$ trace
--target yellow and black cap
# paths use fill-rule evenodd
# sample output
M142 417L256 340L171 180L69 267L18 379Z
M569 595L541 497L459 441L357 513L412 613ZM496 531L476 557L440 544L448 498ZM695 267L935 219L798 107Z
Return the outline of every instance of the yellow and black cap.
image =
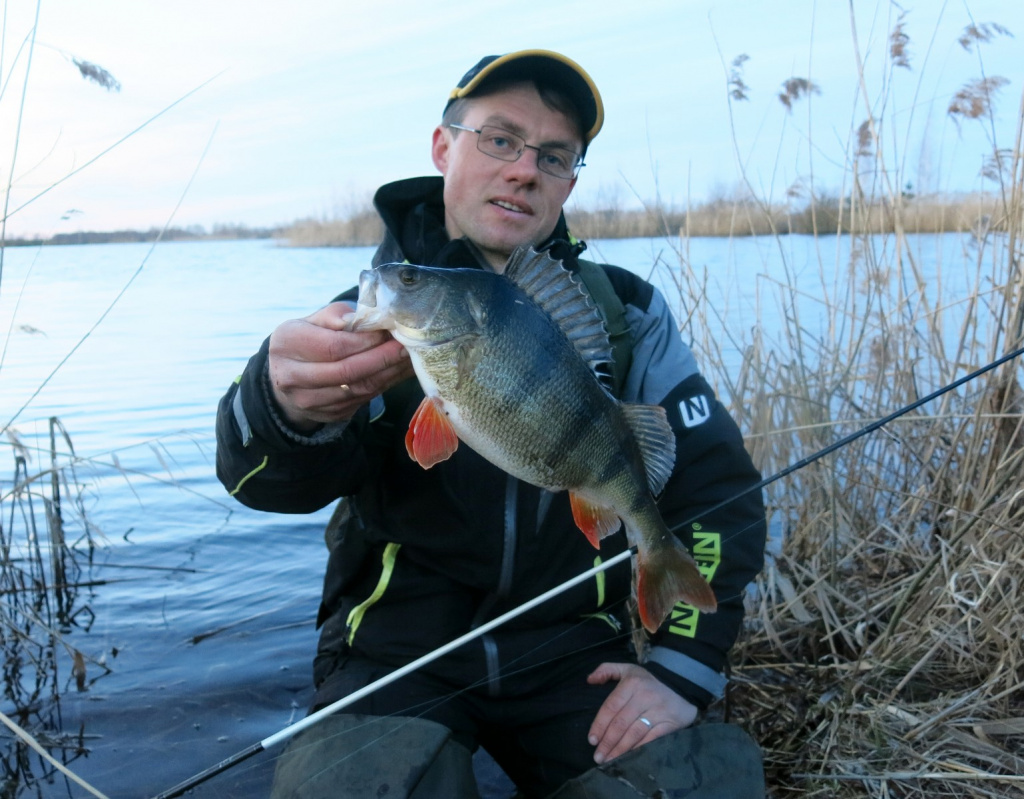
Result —
M559 89L573 101L580 113L585 146L590 144L603 125L604 113L601 97L592 79L580 66L567 57L552 51L535 49L514 52L499 56L486 56L465 74L450 94L445 108L458 99L471 95L482 86L495 80L530 80L544 86L551 86Z

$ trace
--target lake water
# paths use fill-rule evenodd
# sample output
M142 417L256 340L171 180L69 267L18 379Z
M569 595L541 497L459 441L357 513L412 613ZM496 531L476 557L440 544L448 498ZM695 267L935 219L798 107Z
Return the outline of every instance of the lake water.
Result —
M221 395L276 323L308 313L357 280L373 249L289 249L270 242L200 242L147 245L96 245L6 250L0 287L0 334L4 339L0 379L0 424L11 427L30 456L29 475L48 468L50 444L48 418L59 417L75 449L77 482L64 500L69 541L83 533L83 523L70 506L77 489L96 548L77 557L75 618L46 659L41 679L30 668L19 679L37 681L23 690L40 694L17 720L38 738L64 741L61 758L86 781L112 797L151 797L302 717L310 695L310 664L316 637L314 624L326 554L321 532L331 509L299 518L252 512L230 500L214 476L214 413ZM808 286L810 318L820 305L821 262L843 263L850 255L843 240L790 237L782 239L694 240L686 255L691 266L708 275L708 302L721 309L726 326L775 325L780 313L758 301L755 277ZM0 747L11 796L84 796L39 759L5 737ZM664 240L596 242L588 256L625 265L670 287L680 259ZM195 790L195 796L252 797L265 796L276 753L268 751ZM7 496L14 478L14 448L0 450L1 521L15 560L29 558L31 518ZM963 258L963 236L923 239L918 249L931 267ZM86 656L85 690L76 689L71 649ZM9 691L0 708L11 716L16 706ZM32 633L47 640L37 622ZM942 289L957 294L956 281Z

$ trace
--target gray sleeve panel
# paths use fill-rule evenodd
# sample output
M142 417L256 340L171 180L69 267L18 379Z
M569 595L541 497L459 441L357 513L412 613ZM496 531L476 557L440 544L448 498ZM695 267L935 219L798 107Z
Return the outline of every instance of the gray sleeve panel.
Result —
M248 419L245 413L242 401L242 392L236 385L234 396L232 402L232 410L243 446L248 446L252 439L253 435Z
M718 698L723 696L728 681L725 676L702 663L686 655L666 647L656 646L651 649L649 660L659 664Z
M370 422L375 421L383 415L386 409L384 399L382 395L377 395L371 399L369 406Z
M688 346L683 343L676 323L661 293L656 288L646 311L632 305L626 305L626 315L633 339L633 358L622 394L622 401L644 404L658 404L681 382L699 371L694 357Z

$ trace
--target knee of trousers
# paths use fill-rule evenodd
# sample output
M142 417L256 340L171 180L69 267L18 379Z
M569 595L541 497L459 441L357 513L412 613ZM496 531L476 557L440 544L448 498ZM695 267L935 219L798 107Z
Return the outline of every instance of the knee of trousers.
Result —
M765 789L762 755L759 747L741 728L728 724L704 724L666 735L590 770L564 785L548 799L637 799L643 797L702 799L764 799Z
M445 726L428 720L408 717L383 717L354 714L340 714L326 718L295 736L281 755L276 765L271 799L336 799L340 797L361 797L386 796L390 799L447 799L453 796L478 797L470 753L465 746L451 739L451 731Z

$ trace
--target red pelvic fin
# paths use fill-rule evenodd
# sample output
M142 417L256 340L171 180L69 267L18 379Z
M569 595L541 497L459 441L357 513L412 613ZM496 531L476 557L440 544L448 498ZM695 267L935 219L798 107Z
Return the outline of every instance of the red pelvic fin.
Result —
M637 569L637 592L638 612L644 628L652 634L657 631L678 601L687 603L706 613L714 613L717 608L717 600L710 586L701 574L692 558L683 546L679 545L649 553L648 557L638 556Z
M410 457L426 469L449 458L457 450L458 440L455 431L448 417L444 412L441 400L435 397L425 397L415 412L406 435L405 444Z
M592 545L596 548L600 548L600 540L618 530L621 522L618 516L611 508L597 505L575 493L570 491L569 495L574 521Z

